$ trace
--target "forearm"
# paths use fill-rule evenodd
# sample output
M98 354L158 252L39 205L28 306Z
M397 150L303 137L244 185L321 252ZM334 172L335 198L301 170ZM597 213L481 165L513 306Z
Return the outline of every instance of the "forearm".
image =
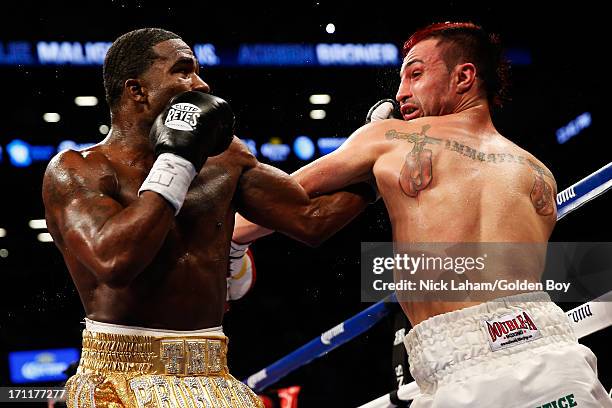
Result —
M343 228L362 212L364 211L372 200L372 192L369 186L360 184L360 185L349 186L346 190L340 191L330 195L325 195L312 199L311 204L299 215L300 220L297 224L302 227L296 232L300 235L291 237L312 246L317 246L328 239L333 235Z
M368 204L374 201L376 194L374 188L366 183L359 183L345 188L332 194L321 195L320 191L304 188L296 190L297 199L293 199L293 204L269 211L265 208L258 208L258 211L246 211L236 215L233 237L234 242L243 243L252 242L275 231L275 230L311 246L317 246L344 227L366 208ZM298 171L292 175L294 181L305 180ZM265 227L257 224L267 225ZM274 214L270 218L269 214Z
M371 201L373 195L369 186L361 185L350 186L344 191L337 192L331 195L325 195L309 200L307 204L296 206L291 210L279 215L279 222L276 230L292 238L311 246L318 246L344 227L366 208ZM252 222L237 214L234 230L233 240L239 243L245 243L252 242L264 236L271 234L274 230L263 227Z
M239 243L248 243L271 234L276 230L267 228L250 221L240 214L236 212L234 230L232 240ZM296 221L300 220L304 223L304 219L309 217L305 214L313 213L309 207L304 207L300 208L296 207L296 214L290 215L291 219ZM294 230L283 228L279 228L281 232L291 231L289 234L298 236L300 241L308 241L306 234L311 232L307 230L302 233L303 228L295 228ZM291 178L301 185L300 180L306 181L305 177L299 177L304 174L304 167L291 174ZM306 186L302 185L303 190L311 197L318 195L313 191L309 191ZM309 201L304 197L303 203L309 203Z
M343 184L344 180L334 181L342 191L314 198L309 197L325 191L334 191L331 184L319 189L312 187L306 190L293 178L278 169L260 163L243 174L236 199L238 213L253 223L264 226L267 230L239 219L235 227L237 231L232 238L238 242L247 242L268 234L272 229L311 245L317 245L344 226L364 209L372 198L370 187L346 187L352 183ZM309 174L304 178L311 179L320 175L318 170L309 165L307 170L297 174ZM322 166L328 169L322 173L331 173L331 166Z

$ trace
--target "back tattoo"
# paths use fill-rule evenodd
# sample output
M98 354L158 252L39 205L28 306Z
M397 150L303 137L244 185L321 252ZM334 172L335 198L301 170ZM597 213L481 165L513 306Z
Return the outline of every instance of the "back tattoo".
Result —
M546 216L554 213L553 189L545 177L555 180L551 173L530 159L522 156L505 153L485 153L466 145L450 139L442 139L429 136L425 133L432 127L428 125L423 125L421 132L404 133L393 129L386 132L385 136L387 140L405 140L410 143L414 143L412 150L406 155L400 172L399 181L400 187L405 194L414 198L418 196L419 191L426 189L433 179L432 151L425 146L428 144L445 145L445 149L459 154L462 158L480 162L499 164L513 163L530 166L534 178L534 182L530 195L531 201L538 215Z
M425 148L425 144L440 144L442 140L427 136L426 133L431 125L424 125L420 133L405 133L394 130L387 131L385 135L387 139L396 139L405 140L414 144L413 148L406 156L400 173L399 182L401 188L404 193L411 197L417 197L419 191L425 189L431 182L433 177L432 170L432 150Z

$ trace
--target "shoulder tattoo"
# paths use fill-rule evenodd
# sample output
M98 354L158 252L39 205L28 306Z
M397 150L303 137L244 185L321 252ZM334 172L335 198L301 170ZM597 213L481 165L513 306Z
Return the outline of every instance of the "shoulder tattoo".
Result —
M385 135L387 139L399 139L407 141L414 144L413 148L406 156L400 172L399 183L400 187L405 194L411 197L416 197L420 191L428 187L433 179L432 164L432 151L426 147L426 144L440 144L442 140L428 136L426 133L431 125L423 125L421 132L408 133L398 132L395 130L388 130Z
M552 174L529 158L509 153L487 153L450 139L445 140L429 136L425 133L430 129L431 125L424 125L420 132L406 133L393 129L386 132L385 136L387 140L404 140L410 143L414 143L412 150L407 154L401 168L399 179L399 186L405 194L411 197L417 197L418 193L428 187L433 179L432 151L427 148L428 144L444 145L444 149L460 155L463 159L486 163L493 163L499 165L516 164L529 166L533 172L534 180L530 195L533 206L539 215L546 216L554 212L554 205L553 189L547 178L553 179Z
M534 180L530 195L531 201L538 215L547 216L553 214L555 204L553 194L553 189L550 184L546 180L544 176L552 177L552 175L542 167L530 160L527 161L533 170Z

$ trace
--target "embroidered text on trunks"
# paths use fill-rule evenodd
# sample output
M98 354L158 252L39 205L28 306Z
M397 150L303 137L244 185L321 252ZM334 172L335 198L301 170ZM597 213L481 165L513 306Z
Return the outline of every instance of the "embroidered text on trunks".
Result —
M221 359L221 341L217 340L162 340L160 343L160 358L164 363L166 374L175 375L215 374L219 372L224 368Z

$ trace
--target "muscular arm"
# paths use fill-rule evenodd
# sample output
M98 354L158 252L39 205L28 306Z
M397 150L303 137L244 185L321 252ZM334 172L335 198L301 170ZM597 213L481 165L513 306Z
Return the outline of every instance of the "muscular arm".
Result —
M291 176L307 191L310 196L316 196L338 190L355 183L373 181L372 170L377 157L381 154L382 147L381 138L376 138L376 134L382 134L380 130L381 124L373 123L362 127L356 131L335 151L316 160L294 172Z
M294 181L289 175L271 166L259 163L255 167L245 172L241 179L238 196L238 210L246 217L254 222L270 229L279 231L295 239L312 246L317 246L347 224L366 208L371 199L367 186L353 186L345 190L311 199L301 186Z
M295 186L287 182L286 175L274 175L295 190L296 198L303 193L299 201L289 204L289 208L276 214L267 213L279 219L261 221L251 214L241 209L238 210L249 220L237 215L233 238L238 242L252 241L272 232L269 228L280 231L301 241L316 245L323 241L343 227L365 208L366 203L363 198L361 203L355 201L354 193L347 191L331 193L340 189L345 190L349 186L356 187L358 183L372 181L372 167L379 152L375 142L370 139L369 133L376 129L376 125L369 125L358 130L336 151L323 157L293 173L291 177L303 187L298 191ZM273 202L279 201L274 193L266 197ZM256 190L263 191L265 186L255 183ZM262 169L257 167L248 172L260 173ZM276 228L270 221L284 223ZM308 197L314 197L308 207ZM253 179L243 175L243 179Z
M54 159L48 166L43 183L43 197L49 229L62 252L68 252L75 257L92 273L99 282L111 286L123 286L128 284L153 260L164 240L174 218L171 206L157 193L147 191L125 208L108 194L117 189L114 173L101 154L92 154L85 160L79 153L67 151Z

